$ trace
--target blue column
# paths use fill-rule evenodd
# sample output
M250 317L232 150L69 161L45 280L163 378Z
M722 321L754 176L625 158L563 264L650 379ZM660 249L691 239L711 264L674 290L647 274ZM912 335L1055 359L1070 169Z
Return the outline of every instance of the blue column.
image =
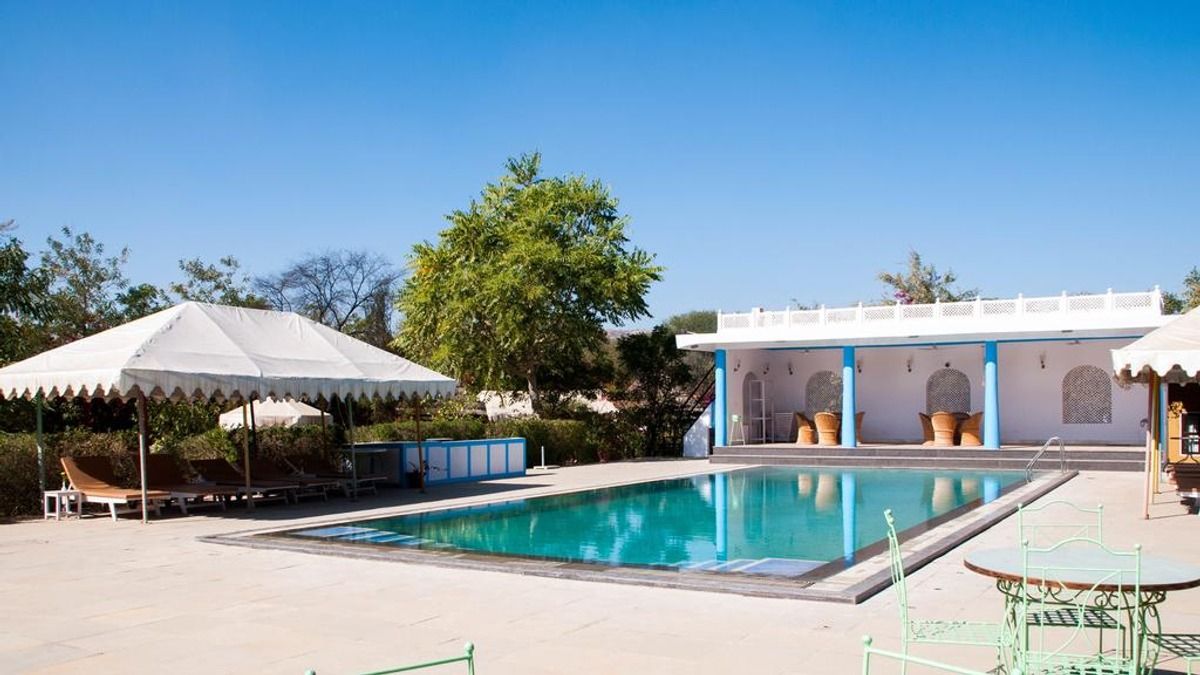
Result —
M726 349L717 349L714 355L715 362L714 377L714 399L712 415L712 420L714 432L714 446L727 446L727 402L726 379Z
M728 555L728 474L723 472L715 475L713 486L715 521L715 560L726 563Z
M847 564L853 564L855 560L857 520L856 515L856 478L854 473L841 473L842 528L843 532L843 547L844 559Z
M984 390L983 431L983 447L990 449L999 449L1001 444L1000 429L998 379L998 350L996 341L986 341L984 345Z
M995 478L983 478L983 503L989 503L995 500L1000 496L1001 488L999 480Z
M856 413L855 393L856 389L855 378L856 371L855 356L855 348L851 346L843 347L843 364L842 381L843 385L842 404L841 439L842 446L849 447L856 447L857 443L855 423Z

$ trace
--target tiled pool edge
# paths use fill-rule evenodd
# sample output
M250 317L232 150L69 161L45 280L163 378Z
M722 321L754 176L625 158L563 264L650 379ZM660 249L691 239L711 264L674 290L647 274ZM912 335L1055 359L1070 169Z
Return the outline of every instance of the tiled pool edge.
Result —
M887 555L877 555L843 572L815 582L728 575L722 575L548 561L467 553L371 547L332 541L303 541L270 535L295 528L293 524L269 529L199 537L201 541L229 545L428 565L447 568L522 574L554 578L615 583L786 599L797 599L858 604L890 585ZM1042 475L1031 483L1009 491L993 502L979 507L902 543L906 570L916 570L1014 513L1018 503L1034 501L1079 474L1075 471L1064 474Z

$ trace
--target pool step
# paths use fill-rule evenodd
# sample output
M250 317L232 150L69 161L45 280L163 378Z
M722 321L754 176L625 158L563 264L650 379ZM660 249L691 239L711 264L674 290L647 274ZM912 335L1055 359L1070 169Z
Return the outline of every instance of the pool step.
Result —
M1023 470L1038 450L1025 448L994 450L974 448L935 448L926 446L850 448L775 444L763 445L717 447L710 459L713 464L725 464L810 466L988 470ZM1142 471L1144 467L1143 451L1132 448L1068 448L1066 452L1067 469L1082 471ZM1038 463L1038 471L1056 470L1058 466L1057 451L1048 451Z

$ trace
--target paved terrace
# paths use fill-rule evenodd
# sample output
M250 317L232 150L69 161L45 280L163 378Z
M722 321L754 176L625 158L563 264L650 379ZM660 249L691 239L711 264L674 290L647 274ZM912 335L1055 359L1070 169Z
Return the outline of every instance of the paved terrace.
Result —
M414 507L419 495L396 491L353 504L342 500L297 507L269 506L248 517L241 511L165 518L147 525L96 518L61 523L33 521L0 526L0 670L7 672L257 672L298 674L311 667L323 674L357 672L457 654L465 640L476 642L480 673L638 672L649 673L854 673L859 666L861 634L871 633L884 648L899 645L895 596L888 590L857 606L546 578L201 543L198 536L279 525L301 525L357 508L356 518ZM1105 503L1106 538L1121 544L1143 543L1146 551L1194 561L1200 558L1200 520L1188 516L1165 494L1158 497L1150 522L1137 518L1142 477L1126 473L1083 473L1053 494L1082 504ZM966 551L1012 544L1016 526L1011 518L910 576L913 616L998 620L1002 601L990 582L961 566ZM707 461L666 461L586 466L480 485L436 489L425 499L440 506L708 471ZM1162 608L1165 629L1200 631L1200 590L1172 594ZM920 653L971 664L980 652L925 646Z

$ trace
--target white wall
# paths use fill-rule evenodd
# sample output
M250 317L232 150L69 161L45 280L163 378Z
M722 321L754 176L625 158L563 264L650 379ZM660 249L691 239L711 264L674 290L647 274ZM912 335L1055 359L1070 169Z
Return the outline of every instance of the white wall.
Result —
M1112 383L1113 411L1111 424L1062 424L1062 379L1071 368L1084 364L1094 365L1111 374L1112 364L1109 350L1123 346L1130 341L1089 341L1078 344L1062 343L1023 343L999 346L998 369L1000 378L1001 436L1005 443L1041 443L1051 436L1058 435L1069 443L1128 444L1136 445L1143 442L1145 436L1139 422L1146 416L1147 391L1145 385L1134 385L1127 389ZM1043 353L1045 357L1045 368L1040 364Z
M1139 420L1145 417L1146 388L1140 384L1124 390L1114 383L1112 424L1062 424L1062 378L1073 367L1088 363L1110 372L1109 350L1125 345L1128 340L1097 340L1073 344L1062 342L1028 343L1000 343L998 357L1002 443L1007 444L1039 444L1055 434L1070 443L1119 444L1139 445L1143 438ZM925 411L926 382L933 371L949 366L964 373L970 381L972 412L983 409L983 345L962 346L858 348L855 356L862 369L857 375L857 408L865 414L860 442L921 442L922 432L917 413ZM806 407L805 387L810 376L821 369L841 373L842 353L841 349L817 349L808 351L730 350L727 355L729 412L745 416L743 401L744 378L749 371L768 382L769 396L776 412L804 411ZM1044 354L1046 364L1043 370L1040 355Z

